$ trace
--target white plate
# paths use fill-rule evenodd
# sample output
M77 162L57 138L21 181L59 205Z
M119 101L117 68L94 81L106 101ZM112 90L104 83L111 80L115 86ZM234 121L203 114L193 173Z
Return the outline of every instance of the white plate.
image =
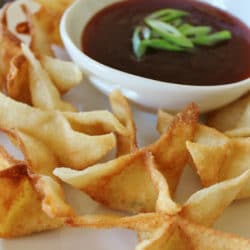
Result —
M97 230L64 228L54 231L47 232L21 238L10 240L0 240L0 250L72 250L76 249L97 250L133 250L136 245L136 234L132 231L116 229L108 230ZM238 235L250 238L250 221L248 220L250 208L250 200L236 202L228 208L220 219L216 223L215 228L228 232L236 233ZM106 97L95 89L85 79L84 83L71 91L64 98L70 101L81 111L86 111L100 109L109 109L108 101ZM133 106L133 111L138 131L138 139L141 146L152 142L159 137L155 129L156 123L156 114L147 113ZM92 201L82 193L67 187L65 189L69 201L79 214L90 213L103 213L108 210ZM186 168L182 177L176 197L177 201L185 201L188 196L200 188L198 177L194 173L191 169ZM3 135L0 135L0 142L9 149L10 152L21 158L21 154L13 148ZM16 13L17 9L12 9L10 13L10 18L12 25L22 17Z

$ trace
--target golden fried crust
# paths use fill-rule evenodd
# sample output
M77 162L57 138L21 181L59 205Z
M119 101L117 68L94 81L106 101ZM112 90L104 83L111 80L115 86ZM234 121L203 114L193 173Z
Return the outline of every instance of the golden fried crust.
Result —
M9 3L7 6L6 4L2 10L0 21L0 59L1 57L0 64L0 86L1 88L5 88L6 77L9 71L9 63L12 58L20 52L20 47L21 41L16 37L8 30L6 13L9 7Z
M11 59L9 72L7 76L6 86L6 90L9 96L14 99L28 104L31 104L31 96L30 92L29 85L27 84L29 80L28 73L28 63L25 57L22 53L19 53Z
M57 219L52 219L47 216L42 210L41 204L41 200L38 194L34 188L30 179L28 175L26 166L24 164L20 164L13 167L7 169L0 172L0 237L5 238L9 238L26 235L37 232L53 229L62 226L61 220Z

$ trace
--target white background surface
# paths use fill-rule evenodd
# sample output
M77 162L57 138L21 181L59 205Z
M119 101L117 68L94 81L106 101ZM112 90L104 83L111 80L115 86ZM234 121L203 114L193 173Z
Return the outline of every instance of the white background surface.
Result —
M0 250L72 250L76 249L97 250L131 250L135 248L136 242L136 233L126 230L113 229L111 230L100 230L78 229L65 228L54 231L42 233L17 239L0 241ZM250 222L249 218L250 204L250 200L236 202L228 208L220 219L216 223L215 228L228 232L236 233L242 236L250 238ZM109 109L108 99L95 89L85 79L82 84L68 93L65 98L73 103L80 111L85 111L105 109ZM150 143L157 139L158 135L155 128L156 124L156 115L145 112L133 106L133 111L138 131L138 139L140 146L145 145ZM92 201L89 198L79 191L74 190L68 187L65 187L66 194L69 202L80 214L89 213L102 213L106 211L103 207ZM185 201L188 196L200 188L199 180L195 173L190 169L186 168L177 192L176 199L181 202ZM14 154L21 158L21 154L11 147L9 142L0 134L0 142L10 150ZM231 0L232 4L235 4L235 8L240 8L239 0ZM10 19L12 22L17 20L17 14L13 19L15 11L12 10ZM249 14L249 9L244 11ZM223 2L218 0L217 2Z

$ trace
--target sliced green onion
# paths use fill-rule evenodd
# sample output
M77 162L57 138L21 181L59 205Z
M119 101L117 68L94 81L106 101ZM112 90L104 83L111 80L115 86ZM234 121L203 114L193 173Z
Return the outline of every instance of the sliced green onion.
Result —
M173 26L167 23L161 22L163 21L155 20L146 20L146 24L150 26L152 29L160 34L161 33L165 34L169 34L169 33L174 35L177 36L181 36L181 33Z
M176 19L172 21L171 22L172 25L176 27L179 27L182 23L183 22L181 18L177 18L179 19Z
M152 30L152 32L151 37L154 38L161 38L161 36L156 32Z
M152 48L165 50L172 51L184 51L188 49L177 46L179 45L173 44L163 39L150 39L148 40L143 40L142 42L143 46L147 47L151 47Z
M187 38L183 35L182 35L180 31L179 31L173 26L167 23L157 20L145 19L146 24L161 36L166 39L166 40L175 44L182 47L189 48L193 48L193 44L192 41Z
M212 28L209 26L195 26L189 25L185 24L187 25L182 25L179 29L183 35L188 36L193 36L206 35L212 31Z
M209 46L215 45L221 42L228 40L232 38L232 35L230 31L224 30L223 31L217 32L213 34L208 35L204 35L198 36L193 39L193 42L198 45Z
M143 29L143 27L139 26L137 26L134 31L132 39L133 51L135 55L138 58L136 59L140 59L146 52L146 47L142 45L142 40L140 36L140 34Z
M150 36L151 38L152 33L151 29L147 28L149 27L143 26L142 31L141 31L143 39L150 39Z
M178 13L180 14L174 13L172 13L168 15L158 19L165 22L171 22L181 17L189 15L188 14L188 13L184 15L185 14Z
M212 46L224 41L231 39L232 35L230 31L226 30L220 31L221 32L212 33L212 26L194 26L188 23L184 23L184 17L190 14L185 11L173 9L162 9L157 11L156 11L149 15L144 19L144 24L136 27L133 33L132 41L133 49L135 56L139 59L147 52L147 48L159 49L163 50L176 51L190 51L196 45L208 46Z
M185 11L173 9L167 8L166 9L162 9L158 11L156 11L146 17L146 19L160 19L166 21L166 22L171 21L177 18L189 15L189 13Z
M178 29L181 33L185 33L184 32L192 27L193 27L193 26L187 23L185 23L181 25Z

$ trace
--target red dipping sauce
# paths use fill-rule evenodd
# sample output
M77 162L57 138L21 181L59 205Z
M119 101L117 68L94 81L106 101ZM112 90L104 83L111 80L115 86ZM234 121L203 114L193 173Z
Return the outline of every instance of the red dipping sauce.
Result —
M188 0L127 0L108 6L95 15L88 23L82 35L82 50L90 57L103 64L125 72L151 79L175 83L193 85L217 85L231 83L246 79L250 76L250 29L238 19L223 11L198 1ZM186 21L194 25L207 25L212 27L214 32L227 29L232 32L232 39L211 47L199 46L195 48L193 52L177 52L157 50L152 50L144 56L138 61L134 55L131 40L134 29L148 14L163 8L171 8L183 10L190 12L190 16L185 17Z

